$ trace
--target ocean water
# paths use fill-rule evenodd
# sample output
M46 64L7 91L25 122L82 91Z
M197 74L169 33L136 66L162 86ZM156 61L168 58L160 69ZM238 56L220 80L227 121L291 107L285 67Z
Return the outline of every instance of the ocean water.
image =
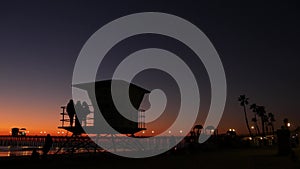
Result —
M117 151L118 152L133 152L142 150L143 151L152 151L157 150L166 149L170 147L170 138L174 139L179 142L182 137L177 137L163 136L155 138L150 137L148 138L141 139L137 142L135 141L133 142L127 139L129 138L122 136L118 137L100 136L102 137L93 138L94 142L90 142L90 140L76 140L70 141L59 139L55 140L52 148L48 154L54 154L58 152L58 154L76 153L97 152L102 152L106 151L113 152ZM41 144L31 144L32 146L22 146L29 143L25 140L26 141L21 141L17 142L19 144L10 144L16 146L0 146L0 157L25 156L30 156L35 148L39 154L42 154L42 148L43 142L40 140ZM105 148L105 150L101 148L96 145L100 145ZM182 147L184 144L179 143L179 147ZM35 142L30 142L31 143Z
M13 146L15 147L10 146L4 147L6 146L0 146L0 157L4 157L21 156L30 156L32 153L33 149L37 149L37 152L42 153L42 147L35 147L23 146L19 147ZM49 153L50 154L54 154L56 149L52 149Z
M33 149L36 149L39 154L42 155L42 146L40 147L31 147L27 146L17 147L9 147L11 146L6 147L4 146L0 146L0 157L7 157L24 156L30 156L32 153ZM61 148L58 147L54 147L47 153L50 154L55 154L59 150L61 150L57 153L60 154L70 153L70 149L66 148L59 149ZM72 153L81 153L92 152L95 150L93 149L78 148L75 152ZM103 150L101 149L97 149L97 152L103 152Z

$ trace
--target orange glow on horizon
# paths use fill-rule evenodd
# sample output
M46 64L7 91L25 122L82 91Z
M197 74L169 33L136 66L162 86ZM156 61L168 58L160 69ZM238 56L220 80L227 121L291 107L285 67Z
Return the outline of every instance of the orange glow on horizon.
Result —
M9 135L12 128L16 127L19 128L25 128L31 132L27 135L43 135L47 133L54 135L61 135L62 130L59 130L57 127L61 125L60 120L60 113L61 111L60 106L66 104L68 100L67 98L59 98L61 99L53 98L42 98L38 101L34 100L34 101L28 99L24 95L23 97L13 98L12 96L5 98L5 103L8 103L0 106L0 112L1 116L0 121L0 135ZM225 133L230 128L234 128L240 134L248 134L247 129L245 125L245 121L239 119L244 119L243 115L244 114L240 112L239 108L237 112L233 110L231 111L236 112L236 116L233 118L229 116L226 112L232 112L228 110L224 113L219 125L217 128L219 133ZM145 135L153 135L161 133L165 130L169 131L169 126L163 121L158 124L146 124L147 131L146 129L143 133L138 133ZM171 131L170 135L171 134L183 134L188 131ZM204 117L199 117L196 124L201 124L205 121ZM0 102L4 102L3 98L0 98ZM39 133L42 131L46 131L46 133ZM277 127L281 124L277 123ZM296 124L291 125L296 127ZM62 134L66 134L66 131ZM154 133L150 132L154 130Z
M57 127L60 125L60 114L59 116L60 110L60 104L55 102L48 102L46 100L35 102L23 98L15 99L13 103L12 98L7 98L7 104L0 107L1 118L0 119L0 135L9 135L11 131L11 128L24 128L28 131L27 135L41 135L39 131L47 131L45 132L53 135L57 133L58 129Z

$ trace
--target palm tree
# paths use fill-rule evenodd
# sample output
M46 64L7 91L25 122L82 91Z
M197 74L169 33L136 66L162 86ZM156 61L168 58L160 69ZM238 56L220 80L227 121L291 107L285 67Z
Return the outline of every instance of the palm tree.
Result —
M275 120L274 115L273 113L268 113L268 119L269 123L268 121L269 124L267 125L271 126L272 134L273 136L274 134L274 124Z
M258 107L255 103L251 105L250 108L254 113L254 118L252 118L253 123L254 122L256 130L258 135L260 135L260 130L258 126L257 113L257 107Z
M265 107L263 106L258 106L257 109L257 114L261 119L262 131L262 135L264 138L265 134L265 124L267 120L268 119L266 114Z
M250 137L252 137L251 128L250 130L247 114L246 109L246 105L248 105L249 101L248 103L249 98L248 98L244 95L240 95L239 99L238 97L238 101L239 101L241 106L243 107L244 113L246 124Z

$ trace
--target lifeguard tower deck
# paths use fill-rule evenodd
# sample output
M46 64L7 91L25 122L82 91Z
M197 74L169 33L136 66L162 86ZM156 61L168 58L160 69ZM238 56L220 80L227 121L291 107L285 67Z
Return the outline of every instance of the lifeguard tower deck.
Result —
M129 96L131 103L136 110L135 112L127 112L134 120L132 121L126 118L121 114L118 111L113 101L111 91L111 86L112 80L106 80L104 81L99 81L95 82L95 86L96 102L92 101L91 106L99 106L101 113L105 119L108 124L119 133L124 134L128 134L132 135L143 130L146 130L145 125L145 111L139 109L145 94L150 93L149 91L143 88L131 83L121 80L114 80L114 83L118 85L118 90L128 90L128 84L129 86ZM85 126L78 125L78 123L70 127L70 120L68 115L66 111L66 107L62 105L61 120L61 125L57 128L66 130L74 134L74 135L78 135L88 132L88 134L117 134L115 133L102 133L102 130L97 130L100 126L99 118L100 112L93 112L93 118L88 118L89 123L85 123ZM85 83L81 84L77 84L72 86L86 91L90 97L92 93L89 89L92 85L92 83ZM122 93L120 91L120 96Z

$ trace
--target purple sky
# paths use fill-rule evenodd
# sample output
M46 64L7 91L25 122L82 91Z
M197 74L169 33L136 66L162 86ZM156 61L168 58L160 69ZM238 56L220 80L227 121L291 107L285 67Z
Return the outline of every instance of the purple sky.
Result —
M237 101L239 94L245 94L250 98L250 102L266 106L267 111L274 113L277 121L276 127L280 126L284 117L289 118L292 124L299 125L300 115L298 111L300 82L299 77L299 58L300 12L295 4L282 3L266 4L231 4L214 2L209 4L185 1L180 4L174 1L162 3L150 1L141 2L135 1L102 3L94 1L84 2L62 1L19 1L15 3L10 1L0 3L0 75L1 79L0 92L0 131L8 131L11 126L23 126L34 129L38 128L55 131L59 121L60 106L66 104L71 97L71 84L73 68L77 57L86 40L99 28L110 21L119 17L137 12L152 11L166 12L183 18L198 26L209 38L220 55L226 73L228 89L228 99L220 126L223 132L230 127L242 132L246 132L242 110ZM180 43L166 37L145 35L133 37L123 41L114 48L107 56L106 64L101 68L106 72L105 76L109 75L111 71L121 58L133 51L148 47L157 47L172 50L182 56L194 55ZM204 97L198 122L202 123L209 105L210 91L207 75L199 60L184 60L191 65L199 79L201 95ZM149 86L157 86L155 72L148 72L146 81L141 74L137 79ZM168 82L164 82L161 86L168 86ZM253 114L249 111L249 119ZM172 89L169 96L172 96Z

